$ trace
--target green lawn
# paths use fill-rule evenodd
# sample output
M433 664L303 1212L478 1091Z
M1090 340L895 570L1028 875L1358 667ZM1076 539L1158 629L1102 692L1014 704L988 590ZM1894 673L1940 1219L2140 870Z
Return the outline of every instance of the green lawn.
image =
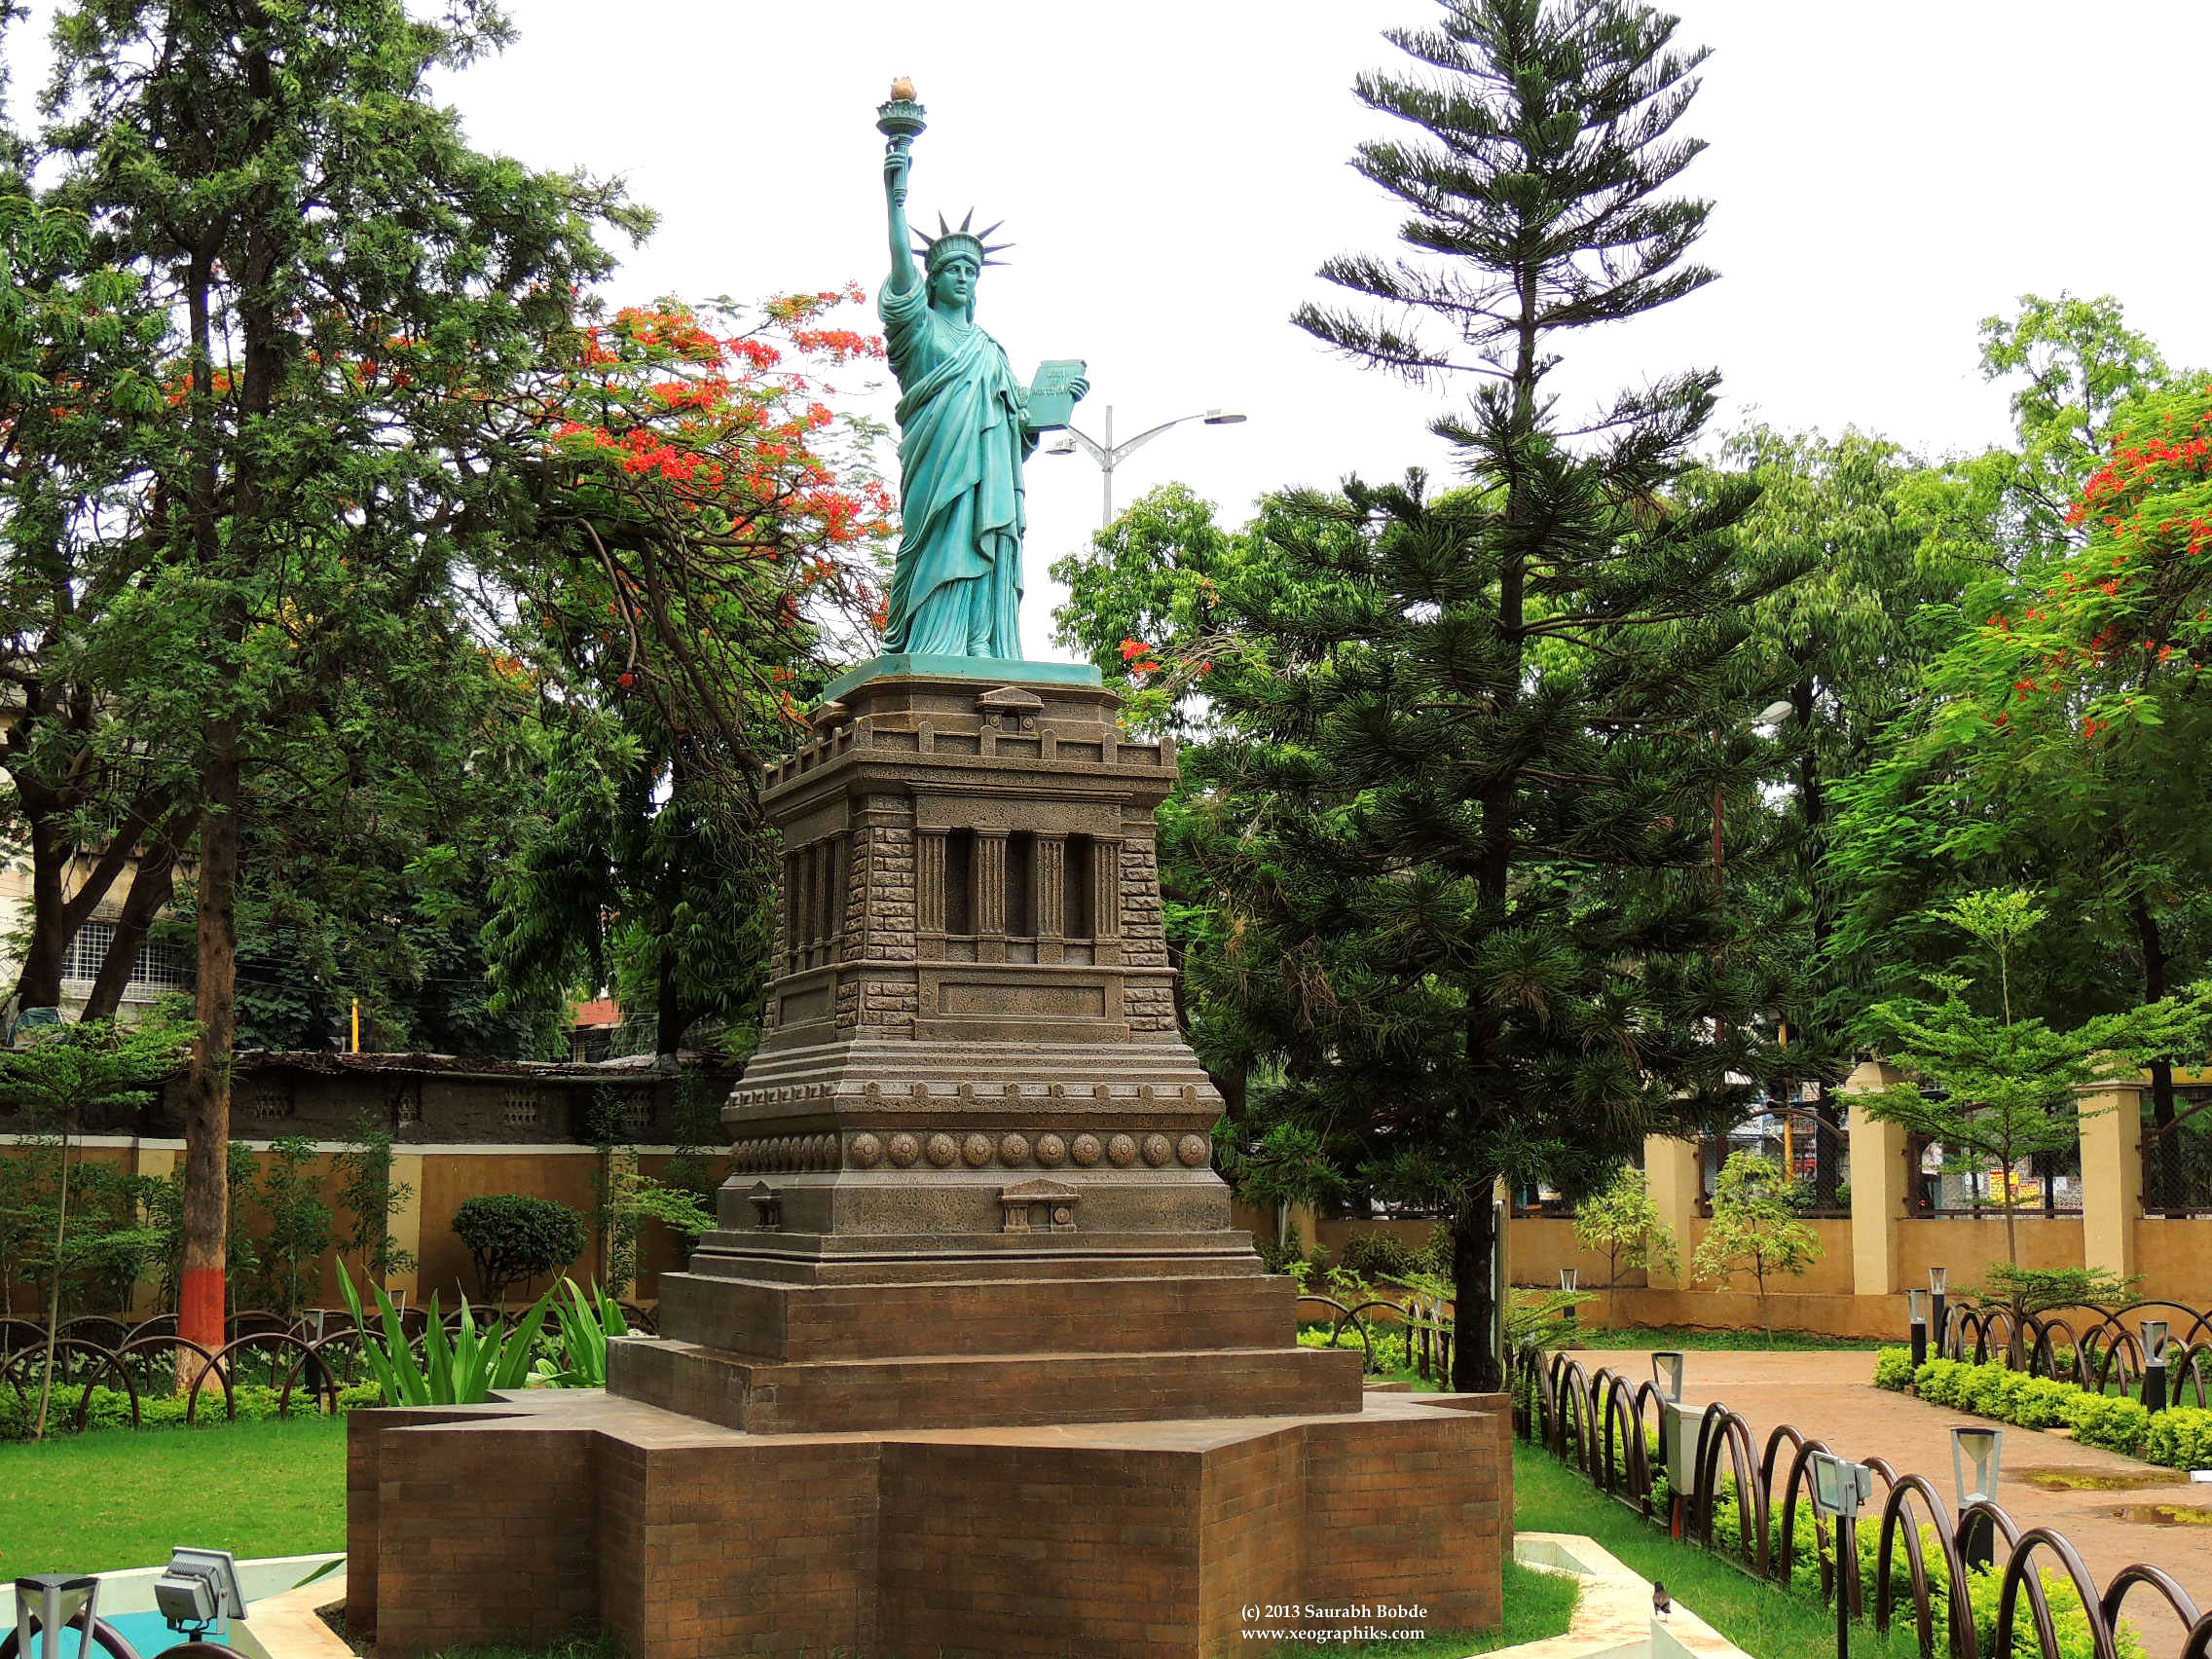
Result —
M1729 1566L1692 1543L1677 1542L1638 1515L1604 1495L1543 1450L1515 1443L1515 1522L1519 1530L1587 1534L1642 1577L1665 1583L1672 1595L1756 1659L1833 1659L1836 1643L1833 1609L1807 1597L1790 1594ZM1868 1624L1854 1625L1853 1652L1909 1658L1917 1653L1907 1618L1898 1623L1896 1643L1884 1643Z
M25 1573L55 1570L107 1570L161 1565L178 1544L226 1549L242 1558L325 1552L345 1549L345 1423L337 1418L303 1419L141 1431L114 1428L34 1444L0 1444L0 1584Z
M1763 1330L1719 1331L1674 1327L1630 1327L1618 1329L1576 1329L1557 1346L1595 1349L1761 1350L1770 1346ZM1905 1340L1904 1332L1889 1339L1849 1339L1780 1330L1774 1333L1771 1346L1774 1350L1828 1350L1845 1349L1874 1351L1886 1346L1900 1346Z

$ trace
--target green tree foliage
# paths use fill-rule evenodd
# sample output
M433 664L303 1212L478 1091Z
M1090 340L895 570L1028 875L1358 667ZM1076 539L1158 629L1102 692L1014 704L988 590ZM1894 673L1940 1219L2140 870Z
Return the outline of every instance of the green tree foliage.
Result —
M1976 889L2029 883L2046 897L2049 913L2013 994L2045 1019L2154 1003L2211 967L2212 787L2203 768L2175 762L2212 738L2197 683L2208 649L2205 527L2212 522L2212 484L2205 473L2212 407L2203 377L2172 374L2147 341L2125 329L2116 302L2030 299L2018 319L1985 324L1985 370L2024 381L2014 399L2017 446L1923 477L1910 492L1928 557L1977 559L1984 573L1955 606L1936 612L1949 638L1924 670L1915 702L1890 724L1862 771L1836 790L1843 811L1830 852L1830 885L1847 898L1834 940L1841 977L1863 1002L1909 992L1919 972L1947 960L1954 937L1942 917L1944 902ZM2163 1125L2176 1117L2170 1065L2153 1064L2154 1116Z
M2023 890L1972 893L1946 908L1945 918L1983 946L1999 972L1994 1012L1972 1002L1972 981L1958 973L1932 977L1941 1000L1891 999L1869 1010L1867 1027L1909 1080L1858 1097L1867 1114L1939 1141L1950 1159L1991 1177L1993 1202L2004 1214L2009 1266L2019 1268L2012 1184L2022 1164L2063 1153L2077 1142L2077 1095L2096 1084L2133 1078L2151 1058L2199 1051L2212 1017L2212 984L2119 1014L2100 1015L2063 1031L2036 1017L2015 1017L2011 989L2014 965L2048 914Z
M267 814L271 779L301 785L294 812L334 805L318 786L363 767L405 768L410 736L431 713L456 659L477 649L452 594L498 550L491 534L514 519L536 432L516 391L574 329L577 294L609 264L591 237L595 221L644 227L614 192L469 149L452 113L429 100L427 77L501 43L506 23L489 6L463 0L435 24L413 19L396 0L283 8L247 0L106 0L66 6L57 18L46 146L58 203L87 216L96 258L135 276L161 319L161 418L127 429L126 502L98 520L122 568L143 573L98 665L105 692L162 742L160 779L197 818L198 1041L187 1080L184 1326L190 1336L219 1336L239 890L247 818Z
M1624 1163L1603 1189L1582 1198L1575 1207L1574 1230L1579 1246L1606 1256L1607 1262L1608 1319L1622 1270L1679 1269L1678 1243L1660 1213L1642 1170Z
M1691 1258L1695 1275L1724 1286L1735 1272L1749 1272L1756 1283L1762 1328L1771 1346L1774 1332L1767 1305L1770 1278L1800 1275L1825 1254L1816 1228L1796 1217L1789 1191L1789 1177L1780 1164L1751 1151L1740 1151L1729 1156L1714 1186L1711 1223Z
M1324 276L1435 328L1308 307L1300 322L1355 358L1415 376L1467 368L1481 378L1470 407L1435 424L1456 446L1471 487L1438 496L1423 481L1287 498L1261 526L1265 578L1223 581L1216 637L1191 643L1177 678L1203 689L1225 735L1195 759L1188 840L1221 899L1223 945L1193 960L1222 1049L1279 1061L1280 1081L1253 1090L1254 1132L1289 1121L1325 1135L1334 1160L1373 1192L1447 1212L1455 1236L1454 1293L1463 1327L1489 1324L1493 1185L1499 1177L1570 1179L1627 1155L1648 1131L1704 1123L1729 1103L1728 1059L1745 1057L1749 979L1731 969L1710 853L1713 799L1750 800L1763 745L1743 728L1775 682L1745 647L1742 608L1795 573L1782 558L1754 575L1738 568L1728 531L1751 504L1750 489L1676 490L1716 377L1691 372L1624 395L1578 431L1560 419L1544 383L1572 330L1638 315L1711 279L1685 260L1707 205L1666 193L1698 145L1671 134L1694 92L1698 56L1670 49L1671 20L1637 6L1453 0L1435 31L1395 31L1420 74L1364 76L1359 95L1419 129L1413 140L1363 145L1354 165L1406 204L1409 259L1336 259ZM1460 1346L1454 1384L1479 1390L1498 1382L1486 1344Z

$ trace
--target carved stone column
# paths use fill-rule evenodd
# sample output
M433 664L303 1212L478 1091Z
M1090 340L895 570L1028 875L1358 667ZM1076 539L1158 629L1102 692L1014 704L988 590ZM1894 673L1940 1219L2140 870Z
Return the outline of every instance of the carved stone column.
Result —
M946 930L945 850L947 832L940 828L917 830L916 851L916 873L917 934L923 939L935 938L939 943L934 951L925 948L923 954L939 957L942 955L942 937Z
M1063 943L1066 932L1066 838L1064 834L1040 832L1035 840L1035 866L1033 872L1033 906L1039 962L1057 962L1064 959Z
M974 922L978 961L1004 962L1006 950L1006 919L1008 830L979 829L976 834L974 862Z

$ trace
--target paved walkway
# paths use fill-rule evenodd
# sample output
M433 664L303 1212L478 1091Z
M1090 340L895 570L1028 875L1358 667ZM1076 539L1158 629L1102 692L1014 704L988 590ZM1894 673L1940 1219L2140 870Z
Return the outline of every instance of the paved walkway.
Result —
M2212 1610L2212 1525L2162 1525L2125 1517L2126 1510L2167 1504L2212 1514L2212 1485L2191 1483L2187 1475L2046 1433L2004 1424L2006 1435L1999 1502L2023 1529L2043 1525L2064 1533L2081 1552L2101 1587L2131 1562L2162 1567L2184 1585L2202 1610ZM1754 1456L1775 1425L1786 1421L1848 1457L1884 1456L1900 1473L1919 1473L1954 1503L1950 1427L1982 1419L1871 1386L1871 1351L1689 1351L1683 1398L1702 1407L1716 1399L1743 1416L1752 1428ZM2158 1599L2140 1588L2130 1595L2123 1613L2142 1633L2155 1659L2177 1651L2183 1632ZM2040 1470L2157 1482L2131 1490L2050 1490L2027 1478ZM1574 1356L1592 1370L1604 1364L1639 1382L1651 1376L1648 1352L1589 1350Z

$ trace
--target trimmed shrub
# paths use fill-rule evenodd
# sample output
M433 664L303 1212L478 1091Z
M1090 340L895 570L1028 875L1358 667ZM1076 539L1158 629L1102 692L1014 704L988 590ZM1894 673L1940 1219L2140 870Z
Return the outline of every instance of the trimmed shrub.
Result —
M2173 1407L2153 1416L2144 1440L2144 1456L2153 1461L2182 1469L2212 1469L2212 1410L2194 1407Z
M130 1427L129 1397L121 1389L95 1385L87 1417L87 1430ZM17 1398L12 1390L0 1389L0 1442L29 1440L36 1420L36 1396ZM140 1425L148 1430L186 1427L187 1395L179 1393L140 1395ZM265 1385L240 1383L234 1388L237 1421L257 1421L276 1419L280 1391ZM50 1436L75 1433L82 1389L73 1384L56 1387L47 1425ZM212 1426L231 1420L220 1385L211 1381L202 1391L193 1426ZM382 1393L373 1382L347 1386L339 1395L340 1411L384 1404ZM291 1417L311 1417L319 1409L315 1395L303 1387L295 1387L290 1404Z
M2078 1390L2065 1408L2066 1420L2081 1442L2136 1456L2143 1452L2152 1420L2152 1414L2134 1400L2095 1395Z
M456 1210L451 1226L469 1250L478 1276L481 1294L488 1304L498 1306L512 1286L565 1268L584 1251L584 1218L574 1207L550 1199L520 1194L495 1194L467 1198Z
M1892 1391L1902 1391L1913 1382L1914 1374L1909 1348L1899 1346L1881 1348L1877 1356L1873 1380L1875 1386Z

